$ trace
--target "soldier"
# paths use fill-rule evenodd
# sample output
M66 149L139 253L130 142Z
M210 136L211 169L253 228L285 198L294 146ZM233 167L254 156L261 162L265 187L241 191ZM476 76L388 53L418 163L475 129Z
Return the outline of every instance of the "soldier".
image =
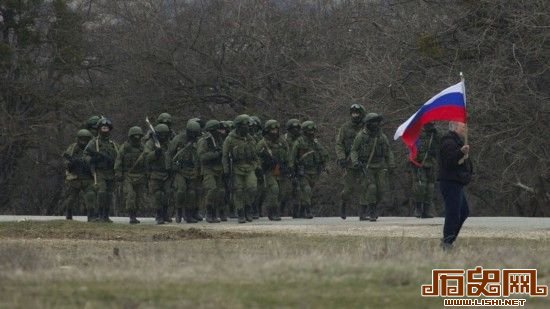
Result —
M238 213L238 222L243 223L252 221L251 207L255 197L257 188L257 181L255 171L258 165L258 157L256 151L256 143L253 137L249 133L251 121L250 116L243 114L236 117L234 121L235 129L228 136L224 142L222 160L225 177L229 177L230 184L228 189L232 190L233 198L233 202Z
M419 165L411 163L413 178L413 193L416 201L415 214L416 218L433 218L433 214L431 212L434 193L436 174L435 168L438 160L437 155L439 148L439 140L440 138L434 123L427 123L424 127L417 146L418 151L415 160Z
M265 197L265 188L266 190L265 181L265 177L263 172L261 166L258 166L255 171L257 180L257 189L255 199L252 208L252 213L253 219L258 219L262 214L262 204ZM258 116L251 116L251 123L250 134L255 140L256 144L263 138L262 131L262 122Z
M286 200L282 200L281 207L281 211L283 214L288 203L289 204L292 203L292 218L299 218L299 186L298 179L295 174L291 171L287 177L291 184L292 191L290 196L291 198ZM301 122L297 119L289 119L286 124L286 129L287 133L283 137L289 146L289 150L292 150L293 145L297 139L301 136Z
M258 143L257 147L260 158L262 169L265 176L265 185L266 189L265 202L267 209L269 220L280 221L281 219L279 214L280 200L289 198L291 189L288 176L289 172L288 164L289 152L289 147L286 141L279 135L279 123L275 120L269 120L265 123L264 132L264 138Z
M92 116L86 121L85 125L85 129L86 129L91 133L93 137L97 136L98 133L97 124L101 117L97 116Z
M387 172L393 173L395 166L393 153L390 148L389 142L385 134L381 133L380 124L383 117L375 113L368 113L364 119L366 128L360 131L353 142L350 157L354 168L362 170L363 174L363 180L364 192L361 197L361 201L360 220L376 221L378 217L377 210L377 206L384 197L384 190L387 184L386 176Z
M218 120L208 120L205 126L206 133L199 141L197 147L198 156L202 167L201 171L202 175L202 183L205 190L206 210L206 221L210 223L219 223L220 221L227 221L227 217L224 203L225 191L223 176L222 153L223 144L226 133L225 127ZM219 209L219 220L217 213Z
M185 219L187 223L196 223L203 220L199 215L199 198L198 193L200 182L200 163L197 154L197 142L202 133L198 122L191 120L187 122L186 131L179 134L171 141L168 153L172 161L173 169L175 173L174 178L174 185L176 192L176 206L177 210L176 221L178 224L182 221L183 210L185 210Z
M300 216L309 219L314 218L311 211L312 199L312 192L317 182L322 171L326 170L326 164L328 160L328 153L325 148L321 145L315 137L316 129L316 124L312 121L304 121L301 126L303 135L297 139L293 146L289 161L289 166L298 178L300 191L299 194L300 204L300 208L299 212Z
M115 180L122 181L126 210L128 211L130 224L137 224L141 222L136 217L139 210L143 208L146 202L147 179L146 177L145 156L144 147L141 141L144 135L142 129L137 126L129 128L128 135L128 141L121 146L114 166L115 174Z
M79 204L80 195L82 194L87 211L88 223L94 219L93 213L95 206L96 194L94 190L94 186L93 177L88 163L84 155L84 149L92 138L92 134L87 129L82 129L77 132L77 142L70 145L63 154L64 162L66 167L65 178L65 183L64 200L62 206L65 211L67 221L72 219L73 208Z
M118 147L116 143L110 139L110 135L113 128L112 121L104 117L97 122L98 132L98 136L94 137L88 144L85 149L85 153L94 175L94 183L96 184L97 196L97 204L99 221L111 223L112 222L109 218L109 213L112 202L112 197L115 183L114 170L114 165L118 152Z
M170 133L170 140L174 138L176 135L175 131L172 128L172 117L169 113L163 112L165 113L161 113L157 118L157 120L156 124L164 124L169 127Z
M365 115L365 109L362 105L354 104L349 108L351 119L342 125L338 132L336 140L336 149L337 163L344 171L343 179L344 187L341 193L341 203L340 214L342 219L346 220L346 209L352 198L352 196L361 191L360 182L357 180L362 178L362 174L361 169L356 169L352 167L350 158L351 148L356 135L363 127L363 119Z
M229 213L228 216L230 218L237 218L237 216L235 208L231 198L231 190L227 187L230 183L229 179L224 179L224 186L225 190L224 195L225 195L224 199L226 207L226 210L227 208ZM225 139L231 131L235 129L233 122L234 121L228 120L224 121L222 121L222 123L226 130L225 129L226 134L223 138L225 141Z
M170 175L172 167L171 166L172 162L168 154L168 150L170 134L169 128L164 124L157 124L154 129L157 136L158 140L158 146L154 145L156 144L154 134L152 137L145 145L144 153L149 181L149 189L153 199L153 207L156 211L155 219L157 224L164 224L168 216L167 212L168 208L168 200L171 190L171 182Z

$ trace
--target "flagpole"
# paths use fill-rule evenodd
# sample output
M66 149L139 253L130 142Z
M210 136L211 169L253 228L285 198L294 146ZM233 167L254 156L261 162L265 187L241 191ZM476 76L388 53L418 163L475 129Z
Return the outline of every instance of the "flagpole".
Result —
M460 76L462 84L462 88L464 95L464 99L465 109L467 110L466 90L465 87L465 80L463 72L460 72ZM468 128L467 123L465 123L464 142L465 145L468 145ZM464 163L464 161L470 156L467 154L465 154L458 162L460 165ZM468 114L466 112L466 118Z

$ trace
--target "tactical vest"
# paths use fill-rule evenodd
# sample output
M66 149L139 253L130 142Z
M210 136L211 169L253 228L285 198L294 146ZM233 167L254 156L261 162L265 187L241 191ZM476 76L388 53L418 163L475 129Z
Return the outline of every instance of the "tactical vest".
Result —
M310 170L316 170L324 165L323 150L321 145L317 141L317 139L308 139L302 136L296 141L297 153L297 157L296 159L299 165L303 165L306 171Z
M128 143L126 143L120 148L122 148L120 153L122 166L121 167L123 173L131 172L133 174L140 174L145 173L145 159L143 154L144 148L143 146L135 147Z
M74 159L79 159L82 161L82 165L69 171L70 170L65 171L66 180L85 179L91 179L92 175L88 164L86 164L85 155L84 150L78 147L78 143L74 143L69 146L65 152L67 155Z
M387 146L387 138L381 133L379 133L375 136L370 136L368 132L362 131L361 134L361 144L358 153L358 157L359 161L364 163L368 163L372 153L372 158L370 161L369 166L375 165L381 163L385 162L385 156L389 150ZM374 154L373 152L374 147Z

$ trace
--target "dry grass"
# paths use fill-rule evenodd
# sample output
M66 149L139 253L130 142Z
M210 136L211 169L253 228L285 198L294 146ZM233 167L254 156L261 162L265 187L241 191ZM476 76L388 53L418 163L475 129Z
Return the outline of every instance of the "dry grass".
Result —
M402 237L343 236L284 234L255 234L169 227L113 225L91 225L75 222L26 223L0 223L0 307L18 308L45 307L115 308L198 307L210 308L289 307L332 308L336 307L377 308L442 308L442 300L421 298L419 294L421 284L429 283L431 268L472 268L478 265L494 268L538 268L540 283L550 284L550 240L489 239L468 238L461 240L454 252L447 254L440 251L436 240ZM547 299L528 299L530 308L548 308L550 303ZM22 226L31 231L22 232Z

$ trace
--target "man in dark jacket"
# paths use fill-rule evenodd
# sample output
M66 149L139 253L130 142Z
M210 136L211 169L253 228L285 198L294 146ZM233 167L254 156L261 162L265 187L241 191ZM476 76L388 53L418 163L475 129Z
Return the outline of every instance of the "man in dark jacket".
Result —
M443 231L443 238L440 246L445 250L451 249L453 243L456 239L462 226L469 214L469 209L467 200L463 190L464 186L470 182L472 174L472 163L468 157L469 151L469 145L465 145L463 141L466 135L466 124L459 122L449 122L449 132L442 137L440 142L439 173L440 188L445 204L445 221Z

